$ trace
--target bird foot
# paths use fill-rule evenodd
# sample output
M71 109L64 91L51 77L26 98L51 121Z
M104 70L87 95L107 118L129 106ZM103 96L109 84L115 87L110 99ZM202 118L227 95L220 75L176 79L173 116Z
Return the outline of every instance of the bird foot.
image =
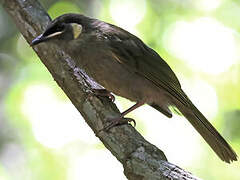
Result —
M129 124L130 122L130 125L133 121L134 127L136 126L136 122L135 120L131 118L118 117L116 118L108 118L110 119L106 120L110 122L110 124L101 129L99 132L103 130L106 131L110 130L112 127L125 124Z
M115 101L115 99L114 95L110 94L112 93L105 89L93 89L92 91L92 95L93 94L97 96L110 98L109 99L113 102Z

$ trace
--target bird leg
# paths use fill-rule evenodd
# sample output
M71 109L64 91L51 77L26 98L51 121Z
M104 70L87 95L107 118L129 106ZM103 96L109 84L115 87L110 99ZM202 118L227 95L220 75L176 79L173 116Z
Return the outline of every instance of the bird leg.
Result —
M145 102L137 102L136 104L132 106L128 109L123 112L122 112L120 116L115 118L109 118L108 121L110 121L110 124L106 126L102 129L99 131L104 130L106 130L107 131L113 127L115 126L124 124L133 122L134 124L134 128L136 125L136 121L134 119L128 118L123 117L126 115L137 108L145 104Z
M108 98L113 102L115 101L115 99L114 95L111 94L111 92L105 89L93 89L92 91L94 95L103 97L107 97Z

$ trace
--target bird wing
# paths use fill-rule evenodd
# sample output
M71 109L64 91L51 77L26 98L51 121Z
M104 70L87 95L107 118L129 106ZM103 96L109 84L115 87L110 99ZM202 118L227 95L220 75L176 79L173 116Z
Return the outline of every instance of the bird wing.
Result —
M188 97L185 94L182 90L179 82L176 76L172 70L169 66L155 51L144 44L140 39L124 30L115 26L113 30L104 31L104 35L107 42L111 50L114 55L116 60L131 71L137 73L150 81L156 85L157 87L162 88L185 105L188 105L189 101Z

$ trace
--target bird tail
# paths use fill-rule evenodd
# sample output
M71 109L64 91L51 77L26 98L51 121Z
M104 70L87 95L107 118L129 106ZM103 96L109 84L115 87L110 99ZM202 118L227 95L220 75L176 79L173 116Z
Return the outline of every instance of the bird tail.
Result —
M228 163L232 161L237 161L237 155L231 147L225 140L211 124L198 109L194 106L192 102L187 98L189 102L187 103L190 104L190 107L187 107L178 101L179 102L175 105L179 110L187 119L192 125L200 134L209 145L212 149L219 157L222 160Z

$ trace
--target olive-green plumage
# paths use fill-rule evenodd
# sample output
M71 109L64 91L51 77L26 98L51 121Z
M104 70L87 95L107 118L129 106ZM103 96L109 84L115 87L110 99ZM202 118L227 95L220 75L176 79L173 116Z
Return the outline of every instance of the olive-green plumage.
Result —
M76 61L76 65L83 69L91 77L110 92L128 99L137 103L137 107L145 103L148 104L161 112L168 117L172 117L172 114L168 107L173 106L177 108L188 120L221 159L226 162L237 161L237 155L230 146L197 108L193 104L181 88L181 86L175 74L164 60L152 49L143 43L140 39L128 32L118 27L96 19L91 18L78 14L65 14L52 21L43 34L33 40L32 45L48 41L59 45ZM136 107L134 107L121 115L123 116Z

